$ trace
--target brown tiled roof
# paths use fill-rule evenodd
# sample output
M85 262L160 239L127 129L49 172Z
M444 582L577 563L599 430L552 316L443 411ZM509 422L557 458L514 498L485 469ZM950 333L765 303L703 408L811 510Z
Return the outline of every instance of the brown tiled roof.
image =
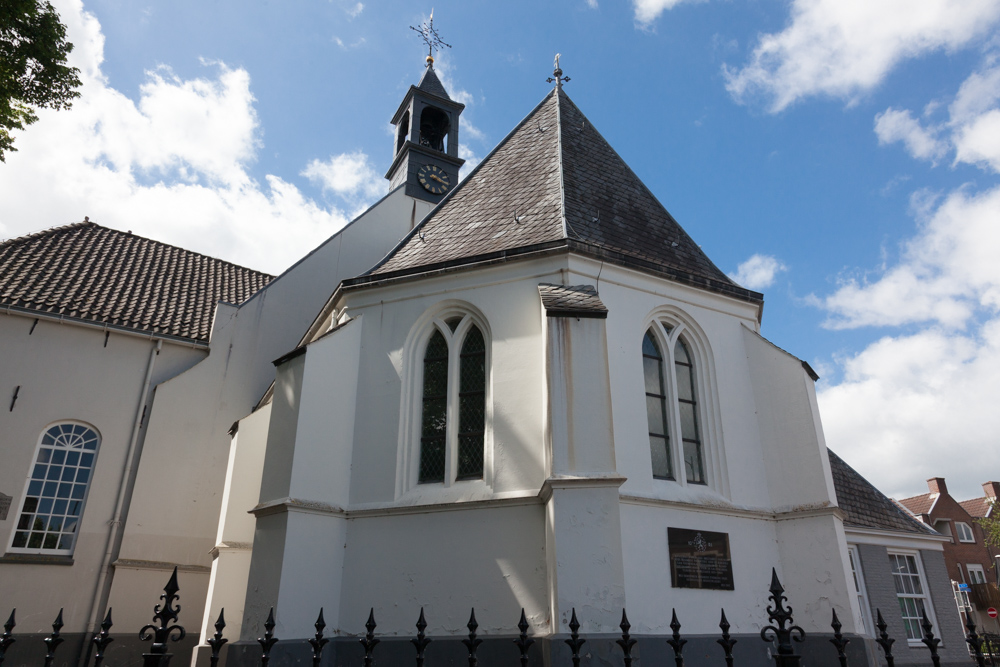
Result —
M891 499L883 494L832 451L828 450L832 474L838 505L846 514L844 524L874 529L931 535L938 535L935 531L911 516Z
M990 507L989 503L986 498L982 497L963 501L958 502L972 518L981 518L986 517Z
M0 307L14 307L140 331L201 341L208 341L217 301L239 304L267 284L272 276L146 238L100 226L90 221L50 229L0 243Z
M547 316L554 317L589 317L606 318L608 311L601 300L595 288L590 285L568 286L548 284L543 283L538 286L539 293Z
M736 285L712 263L561 89L552 91L409 236L364 277L347 282L351 284L485 260L498 255L512 256L531 248L567 248L754 302L762 301L762 295Z
M930 513L929 512L938 496L930 493L924 494L899 500L899 502L912 512L917 515Z

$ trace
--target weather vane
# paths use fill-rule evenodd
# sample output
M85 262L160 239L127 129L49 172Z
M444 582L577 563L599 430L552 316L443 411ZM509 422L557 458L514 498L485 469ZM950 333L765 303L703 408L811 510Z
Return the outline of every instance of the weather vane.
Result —
M557 88L561 88L563 83L570 81L570 77L562 77L563 72L560 66L560 62L561 54L557 53L554 60L554 69L553 73L554 77L550 77L545 80L550 83L556 82Z
M423 40L428 47L428 55L426 59L426 66L431 66L434 61L433 53L435 48L440 50L441 46L451 48L451 45L446 43L442 40L433 25L433 9L432 9L429 20L425 22L419 27L410 26L410 28L420 34Z

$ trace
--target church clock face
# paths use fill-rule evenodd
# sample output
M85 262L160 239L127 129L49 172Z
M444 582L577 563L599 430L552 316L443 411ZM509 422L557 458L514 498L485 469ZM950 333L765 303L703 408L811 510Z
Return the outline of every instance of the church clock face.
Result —
M419 182L424 189L433 194L442 194L446 192L450 189L450 177L445 171L436 166L431 164L421 166L417 173Z

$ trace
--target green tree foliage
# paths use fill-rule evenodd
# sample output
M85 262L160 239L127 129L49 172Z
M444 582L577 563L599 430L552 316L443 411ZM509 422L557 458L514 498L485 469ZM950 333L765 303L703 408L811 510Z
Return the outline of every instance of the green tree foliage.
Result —
M49 0L0 0L0 161L4 161L6 151L14 151L12 132L37 121L36 108L67 109L80 94L75 89L81 85L78 68L66 66L67 57L74 45L66 41L66 29Z
M1000 513L997 513L998 506L997 501L990 501L990 504L994 511L992 512L990 517L984 517L977 520L984 530L985 540L986 544L995 548L1000 549Z

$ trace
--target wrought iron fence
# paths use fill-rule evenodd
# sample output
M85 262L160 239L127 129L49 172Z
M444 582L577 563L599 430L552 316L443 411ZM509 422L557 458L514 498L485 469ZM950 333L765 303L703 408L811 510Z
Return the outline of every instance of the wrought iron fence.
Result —
M140 629L139 639L152 642L148 652L142 654L144 667L168 667L170 659L169 642L183 640L186 630L177 624L179 608L176 604L179 590L176 567L160 598L164 602L154 606L153 622ZM775 646L774 659L777 667L800 667L801 658L792 642L803 642L807 633L794 624L791 607L786 605L788 598L773 568L767 612L771 624L760 630L760 639ZM994 656L1000 656L1000 636L986 633L977 635L975 623L970 619L966 624L966 639L979 667L986 667L986 660L995 665ZM107 647L111 642L112 615L110 607L98 631L90 640L94 667L102 667ZM380 642L375 633L377 626L373 608L365 625L366 633L359 641L364 651L363 667L375 667L375 648ZM532 658L530 647L536 642L527 632L529 625L522 608L515 644L521 667L527 667ZM624 608L620 625L621 637L614 642L620 647L625 667L632 667L634 650L639 641L630 635L631 626ZM275 621L272 607L264 626L265 633L257 641L261 647L260 666L268 667L273 647L280 641L274 634ZM427 625L422 607L416 624L417 635L409 641L415 646L415 667L424 667L426 648L433 640L425 635ZM44 667L52 667L57 649L64 640L60 635L63 623L61 609L52 625L52 633L41 640L46 648ZM676 667L684 667L684 647L688 640L682 637L681 624L674 609L670 625L673 634L665 641L673 650ZM580 667L582 646L588 641L579 634L580 625L574 607L569 625L571 636L563 641L570 647L573 667ZM312 666L319 667L328 638L324 636L325 625L322 607L315 623L315 636L307 640L312 649ZM221 649L229 641L222 636L226 625L223 609L214 625L216 633L205 640L211 651L210 666L217 667ZM715 641L721 648L727 667L733 667L733 647L738 641L729 634L730 625L723 608L719 625L721 637ZM483 640L477 636L478 625L473 608L468 624L468 635L462 642L468 650L468 667L478 667L477 651ZM833 645L841 667L849 667L845 649L851 640L841 635L842 624L833 610L831 625L833 636L829 641ZM879 635L874 641L881 647L888 667L894 667L893 644L880 610L876 610ZM14 634L16 609L12 611L0 637L0 667L17 639ZM937 648L941 641L934 636L932 625L924 612L922 622L924 635L921 641L927 646L934 667L941 667Z

